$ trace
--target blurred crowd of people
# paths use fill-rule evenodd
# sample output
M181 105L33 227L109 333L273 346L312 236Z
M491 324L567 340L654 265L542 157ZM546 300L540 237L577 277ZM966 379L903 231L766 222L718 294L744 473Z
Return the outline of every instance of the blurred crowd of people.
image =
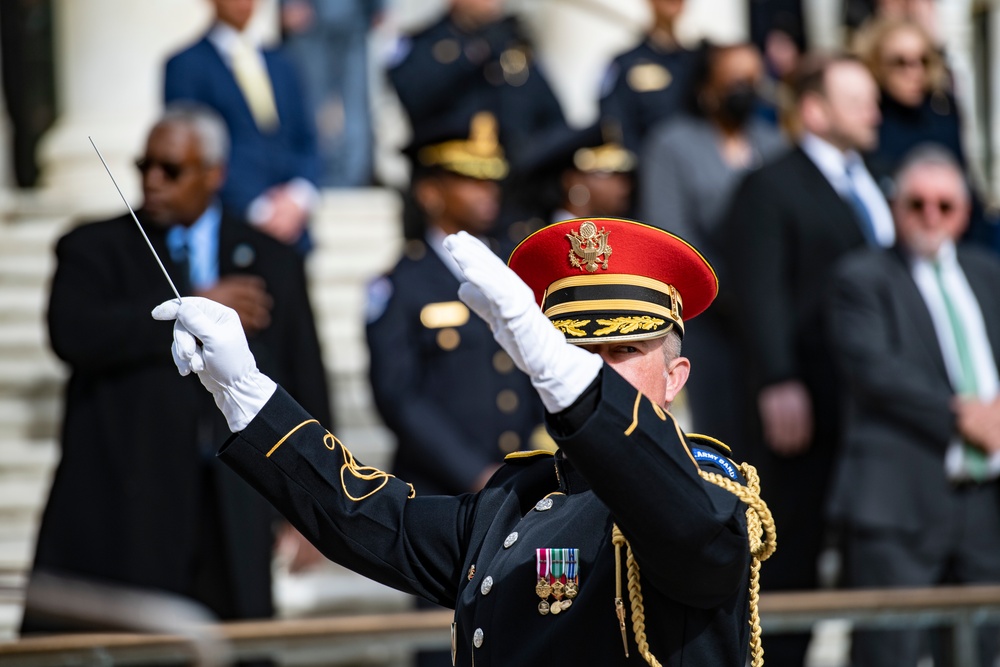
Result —
M855 588L1000 581L995 554L1000 543L1000 410L998 377L1000 238L972 174L962 118L932 0L848 1L844 51L825 55L808 50L800 2L750 1L748 42L683 45L676 35L685 0L649 0L653 22L639 44L608 63L592 126L570 127L533 49L530 32L496 0L451 0L447 12L426 28L399 38L383 66L410 122L411 186L403 193L405 250L397 265L369 284L366 326L374 404L398 442L394 471L423 494L475 492L513 450L551 447L536 394L485 326L456 296L460 273L441 245L445 236L462 230L486 239L503 258L526 236L552 222L583 217L631 217L682 236L714 264L722 288L716 306L689 324L683 350L697 368L685 394L694 431L716 435L757 468L780 535L778 552L764 570L764 590L810 590L820 586L818 558L831 545L844 550L841 583ZM246 34L255 0L213 0L215 19L202 39L171 57L165 67L165 115L153 130L141 162L144 202L140 215L183 286L236 307L266 373L307 381L298 400L316 415L328 414L329 402L301 264L312 245L308 224L321 188L373 184L372 120L365 35L389 11L381 0L282 0L283 48L265 49ZM228 484L205 455L219 425L174 417L198 413L162 352L169 326L147 321L149 308L170 295L157 274L130 265L143 250L116 246L101 236L128 222L121 219L74 232L62 240L49 314L53 346L72 369L61 462L41 533L36 568L165 589L201 600L223 619L268 614L266 594L246 605L236 592L268 582L268 572L200 560L209 551L268 559L269 540L244 545L239 527L268 528L274 516L233 512ZM915 665L922 652L941 645L913 632L857 633L854 665ZM100 303L100 316L141 319L150 345L133 349L121 341L67 337L62 323L85 304ZM803 665L809 635L769 637L768 665ZM147 399L167 420L134 410L110 428L99 398L130 404L152 387L163 400ZM98 510L75 502L80 496L107 498L101 518L126 513L105 540L78 517ZM141 451L180 451L162 440L190 440L184 475L145 459ZM183 499L202 508L160 520L149 508ZM984 666L996 655L995 632L982 638ZM102 268L107 284L90 284L100 252L110 253ZM225 149L212 148L213 127L226 129ZM92 465L102 466L101 489L90 489ZM127 555L125 566L101 552Z

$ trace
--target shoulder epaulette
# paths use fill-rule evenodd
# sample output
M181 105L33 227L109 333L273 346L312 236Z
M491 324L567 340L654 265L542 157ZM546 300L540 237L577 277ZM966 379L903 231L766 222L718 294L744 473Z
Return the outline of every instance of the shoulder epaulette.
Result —
M506 463L511 463L532 462L539 457L552 457L555 453L545 450L524 450L520 451L516 451L508 454L503 458Z
M728 455L732 455L732 451L730 447L721 441L710 436L694 433L685 433L685 437L689 440L694 441L700 441L720 449Z

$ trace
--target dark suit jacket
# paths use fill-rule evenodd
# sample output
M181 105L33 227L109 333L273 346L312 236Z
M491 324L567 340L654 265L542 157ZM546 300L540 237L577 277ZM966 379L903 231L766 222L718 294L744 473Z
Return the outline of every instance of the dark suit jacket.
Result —
M862 251L845 257L837 268L829 303L830 341L849 388L849 418L830 503L831 516L864 527L912 532L933 530L951 523L952 504L948 501L952 488L945 476L944 455L949 442L956 432L955 417L948 405L954 395L929 311L914 281L907 261L899 251ZM958 260L981 308L994 357L1000 349L1000 263L991 253L972 247L959 247Z
M203 550L201 523L212 512L217 520L233 599L229 603L236 617L259 617L271 615L270 572L273 515L269 507L213 457L216 446L230 434L211 397L194 376L179 377L169 354L173 324L153 321L150 309L173 295L129 215L79 227L61 238L56 248L58 263L50 295L48 322L53 349L70 367L62 432L62 454L41 525L34 568L187 595L195 595L194 570ZM329 398L301 260L293 251L234 218L224 218L220 230L220 275L247 273L262 276L275 300L272 326L250 339L260 369L288 387L326 422L330 418ZM143 227L182 294L189 294L183 271L169 258L163 229L149 222Z
M746 176L734 196L717 245L723 250L727 272L720 276L720 307L729 311L747 373L744 413L748 427L746 458L759 468L763 492L782 533L782 546L772 559L771 576L765 578L765 585L777 589L813 588L816 584L816 560L823 546L824 528L822 517L831 467L839 437L841 414L835 369L824 335L822 305L834 263L844 254L866 243L854 214L807 155L798 147ZM804 383L810 395L813 413L813 437L806 451L791 457L778 456L763 441L757 401L761 388L793 378Z
M834 263L847 252L864 245L864 238L850 206L844 202L808 156L798 147L747 176L734 195L719 243L723 247L728 275L722 276L723 297L739 319L739 329L754 373L754 389L797 377L812 385L827 383L827 372L834 368L828 358L822 327L822 303Z
M264 133L259 130L231 71L207 37L171 57L166 64L164 83L164 98L166 103L181 100L194 101L213 108L222 116L229 130L232 148L228 166L228 176L220 195L225 207L244 215L251 201L271 187L299 177L317 184L320 167L314 122L307 109L302 89L292 64L276 51L263 51L272 84L280 123L274 132Z
M532 433L542 422L542 406L527 377L515 368L509 357L498 347L487 324L457 299L459 283L432 248L425 247L422 257L403 257L390 274L373 285L370 300L378 300L380 291L392 291L384 311L366 326L367 339L371 355L370 376L376 405L387 426L395 433L398 443L393 472L414 485L420 494L467 492L487 466L500 463L507 451L529 448ZM433 304L447 304L447 319L430 315ZM453 330L458 336L449 343L447 329ZM461 323L451 315L463 314L468 319Z

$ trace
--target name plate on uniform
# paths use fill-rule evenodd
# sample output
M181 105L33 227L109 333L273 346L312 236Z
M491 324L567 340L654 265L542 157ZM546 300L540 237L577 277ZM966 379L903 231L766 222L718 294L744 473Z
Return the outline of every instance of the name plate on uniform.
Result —
M421 309L420 316L420 321L426 328L434 329L463 326L469 319L469 310L465 304L459 301L448 301L428 304Z
M642 93L663 90L671 84L673 75L664 67L656 63L646 63L633 65L627 73L627 83L634 91Z

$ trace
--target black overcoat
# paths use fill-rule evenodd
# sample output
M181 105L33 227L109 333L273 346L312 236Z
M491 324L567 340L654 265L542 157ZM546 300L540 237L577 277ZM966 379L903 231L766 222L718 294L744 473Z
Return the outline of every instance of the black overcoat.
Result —
M150 310L173 295L130 216L80 226L60 239L56 247L58 262L48 308L49 333L54 351L70 368L61 438L62 455L41 524L34 569L193 596L206 518L213 512L233 598L225 604L235 617L259 617L271 615L270 573L273 511L213 457L215 447L229 432L213 401L195 376L179 377L169 352L173 323L152 320ZM234 218L224 217L220 229L219 275L246 273L262 276L275 302L270 327L249 340L260 368L288 388L311 410L330 418L329 396L301 260L293 251ZM190 294L185 272L172 261L165 242L165 230L148 221L143 227L182 294ZM27 618L25 632L34 627Z

